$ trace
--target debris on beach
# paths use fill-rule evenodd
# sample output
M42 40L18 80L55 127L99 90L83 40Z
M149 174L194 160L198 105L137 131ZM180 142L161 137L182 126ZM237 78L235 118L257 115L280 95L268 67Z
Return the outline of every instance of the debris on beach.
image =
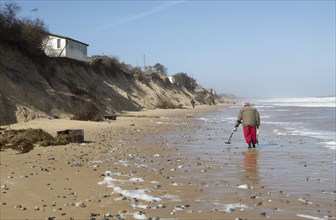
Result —
M67 130L57 131L57 137L66 137L67 141L70 143L83 143L84 141L84 130L82 129L65 129Z
M245 184L241 184L243 185L238 185L237 188L242 189L253 189L253 187L249 185Z
M317 220L326 220L326 218L321 218L317 217L304 214L297 214L296 216L303 218Z
M48 133L40 129L34 129L28 128L30 129L10 130L5 130L0 133L0 150L8 149L9 148L17 151L20 153L26 153L32 150L36 144L41 146L60 145L64 145L69 143L66 135L60 135L55 138Z
M149 218L146 214L145 212L139 211L133 214L134 219L148 219Z
M216 208L215 210L219 211L223 211L225 213L230 213L238 211L243 211L249 208L247 205L239 203L234 203L236 204L215 204L218 205L222 206L222 207L218 209Z
M117 119L117 115L104 115L104 119L107 120L116 120Z

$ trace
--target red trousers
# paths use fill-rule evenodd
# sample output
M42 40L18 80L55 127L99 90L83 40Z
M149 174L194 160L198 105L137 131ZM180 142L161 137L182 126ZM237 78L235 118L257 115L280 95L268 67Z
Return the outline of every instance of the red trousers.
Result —
M257 130L256 126L245 126L243 127L244 135L245 139L247 144L256 144L257 142L256 132Z

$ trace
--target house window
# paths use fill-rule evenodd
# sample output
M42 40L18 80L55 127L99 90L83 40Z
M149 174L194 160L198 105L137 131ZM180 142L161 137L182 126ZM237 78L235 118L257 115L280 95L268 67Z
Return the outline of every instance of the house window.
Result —
M61 48L61 39L57 39L57 48Z

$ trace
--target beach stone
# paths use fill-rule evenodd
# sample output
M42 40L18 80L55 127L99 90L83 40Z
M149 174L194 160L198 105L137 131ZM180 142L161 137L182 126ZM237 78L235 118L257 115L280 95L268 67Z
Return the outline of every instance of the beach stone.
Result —
M132 202L137 203L140 201L136 198L132 198Z
M136 212L134 215L136 215L136 216L141 218L142 219L147 217L145 212L141 211Z
M91 213L90 213L90 218L95 217L97 217L101 214Z
M235 212L237 210L235 208L231 208L230 207L229 212Z
M104 216L104 217L109 218L115 217L114 216L114 215L110 213L106 213Z
M86 204L82 201L78 201L80 202L75 203L75 206L83 208L87 207L86 206Z
M156 207L159 208L166 208L166 205L162 204L160 204Z
M115 217L115 219L122 219L122 215L118 214L116 214Z
M251 199L255 199L262 198L261 193L255 193L251 195L250 198Z

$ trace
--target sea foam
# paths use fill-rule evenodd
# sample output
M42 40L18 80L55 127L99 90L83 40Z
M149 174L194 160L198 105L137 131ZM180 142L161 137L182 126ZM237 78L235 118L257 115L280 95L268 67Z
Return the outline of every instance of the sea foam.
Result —
M274 106L285 106L304 107L331 107L335 108L336 106L336 97L334 96L329 96L327 97L302 97L288 98L270 99L266 99L261 101L261 103L268 103L273 105Z
M113 192L121 194L126 197L140 199L138 200L143 200L149 202L156 202L161 201L161 199L157 197L152 196L147 193L150 192L146 189L128 190L123 189L120 187L114 185L113 182L118 181L118 180L111 178L113 177L108 176L106 177L105 177L103 181L97 183L100 185L102 185L106 184L108 188L113 188Z
M298 217L307 218L305 219L319 220L328 220L325 218L315 217L313 216L301 214L297 214Z
M336 141L328 141L326 142L321 142L320 145L322 145L324 147L328 148L332 150L336 150Z

